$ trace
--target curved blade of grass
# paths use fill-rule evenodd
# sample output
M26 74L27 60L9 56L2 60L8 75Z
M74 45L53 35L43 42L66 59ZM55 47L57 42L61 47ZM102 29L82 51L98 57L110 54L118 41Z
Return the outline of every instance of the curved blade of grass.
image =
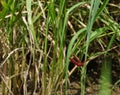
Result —
M87 2L81 2L79 3L78 3L73 6L69 9L68 10L65 16L65 20L64 20L62 32L61 39L63 39L65 34L65 31L68 19L69 15L73 10L81 5L85 4Z
M69 45L68 48L66 62L66 90L67 92L67 86L68 74L68 70L69 62L69 58L72 53L73 52L74 52L72 48L74 45L75 41L82 32L85 32L86 28L82 28L84 29L79 30L73 37L71 40ZM67 94L68 93L66 93L66 94Z
M76 4L70 8L67 12L65 16L63 27L62 31L61 40L62 40L64 39L65 31L68 19L70 12L74 11L73 10L81 5L85 4L87 2L81 2L77 4ZM66 63L65 67L66 65L66 78L65 76L66 82L65 81L66 86L65 87L66 89L65 92L66 90L65 94L67 95L68 94L67 90L67 86L68 74L68 64L69 66L68 62L69 64L69 59L71 52L70 50L72 49L73 42L76 40L74 39L78 37L76 36L74 36L75 38L74 37L72 41L71 39L70 45L69 43L67 54ZM76 35L77 35L80 33L78 32ZM82 29L81 31L83 31ZM61 42L62 42L62 41L61 41Z
M113 90L114 88L114 87L120 83L120 80L116 81L118 82L115 82L112 88Z
M107 27L103 27L103 28L96 29L95 31L91 31L93 32L91 33L89 41L90 43L101 36L103 33L103 35L107 32L104 32L108 30L108 28ZM85 49L87 44L85 43L82 48L83 52L84 50Z

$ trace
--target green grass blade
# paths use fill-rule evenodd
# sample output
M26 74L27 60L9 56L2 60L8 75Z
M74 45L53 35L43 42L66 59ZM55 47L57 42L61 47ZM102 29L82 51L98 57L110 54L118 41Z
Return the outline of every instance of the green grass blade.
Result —
M99 95L112 95L111 90L111 66L112 62L109 57L105 57L105 59L103 63L102 64L101 78L100 84L100 88Z
M30 32L30 36L32 41L31 40L31 44L35 43L36 47L38 47L37 38L36 40L36 35L33 23L32 16L32 12L31 8L32 4L32 0L26 0L26 4L27 12L28 22L30 31L28 32Z
M101 7L99 9L96 15L96 18L99 16L106 6L108 4L109 0L104 0Z
M74 51L76 49L71 48L74 46L75 41L81 33L85 32L86 28L82 28L84 29L79 30L73 37L70 42L69 46L68 47L66 61L66 78L65 76L66 80L66 90L67 92L67 87L68 73L68 69L69 63L69 59L71 55ZM66 94L67 94L67 93L66 92Z

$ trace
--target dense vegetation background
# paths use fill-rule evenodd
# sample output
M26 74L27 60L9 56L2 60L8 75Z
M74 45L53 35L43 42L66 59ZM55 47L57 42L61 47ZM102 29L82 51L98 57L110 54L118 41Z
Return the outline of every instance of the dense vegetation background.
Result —
M120 93L120 29L120 0L56 0L0 0L0 94L3 95L119 95ZM74 62L70 62L69 57L74 59L73 55L77 56L85 65L79 67L74 64Z

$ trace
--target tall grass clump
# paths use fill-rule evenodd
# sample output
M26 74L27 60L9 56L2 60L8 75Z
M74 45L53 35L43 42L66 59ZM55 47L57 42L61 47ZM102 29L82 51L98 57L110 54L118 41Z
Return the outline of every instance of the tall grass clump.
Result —
M22 1L16 0L1 0L0 3L0 94L5 95L65 95L70 95L71 77L77 69L80 74L75 77L79 78L79 85L80 95L85 95L87 86L86 87L87 81L87 68L88 64L90 64L91 60L95 60L99 57L104 56L104 61L102 62L101 73L100 82L99 95L105 94L106 95L110 95L112 91L112 64L113 64L111 60L108 61L108 57L112 55L111 51L119 47L120 37L120 27L118 23L111 17L109 11L107 7L109 0L104 0L103 2L100 0L86 0L78 1L80 0L75 1L69 0L20 0ZM69 58L73 55L78 56L80 60L84 60L84 65L80 67L74 66L70 69L71 64ZM119 80L113 85L116 86Z
M95 1L97 0L91 0L91 1L90 5L91 3L90 9L88 22L87 29L87 36L86 34L87 38L86 42L85 57L85 61L86 61L89 55L88 52L88 50L90 42L90 38L92 30L93 25L95 21L98 17L105 7L106 3L107 5L108 0L104 1L100 8L99 9L100 4L100 0ZM82 73L81 78L81 95L84 95L85 93L85 85L86 81L85 83L86 77L86 68L87 70L86 66L87 68L87 62L82 69L82 71L81 75Z

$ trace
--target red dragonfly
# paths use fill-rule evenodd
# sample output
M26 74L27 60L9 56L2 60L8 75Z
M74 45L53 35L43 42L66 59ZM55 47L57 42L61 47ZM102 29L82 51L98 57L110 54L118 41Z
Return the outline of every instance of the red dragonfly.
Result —
M72 55L74 56L69 58L71 62L79 67L84 65L84 62L81 62L79 58L75 55Z

